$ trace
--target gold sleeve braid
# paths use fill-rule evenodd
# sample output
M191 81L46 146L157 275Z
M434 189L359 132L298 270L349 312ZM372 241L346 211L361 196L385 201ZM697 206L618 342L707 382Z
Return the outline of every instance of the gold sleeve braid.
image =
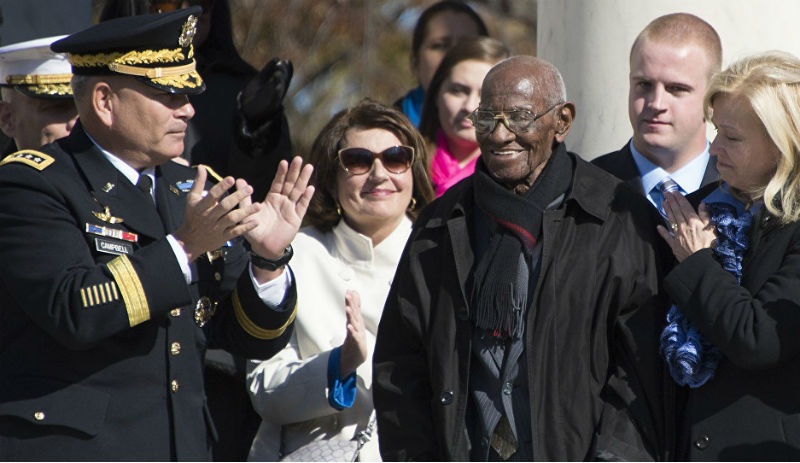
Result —
M251 336L258 339L269 340L277 338L283 334L288 327L295 319L297 311L297 304L293 307L292 312L287 321L280 327L276 329L265 329L260 327L247 316L241 304L237 288L234 292L232 300L234 308L234 312L239 325Z
M150 319L150 310L142 284L132 264L126 255L121 255L108 263L107 265L113 277L116 282L125 304L130 326L132 327L142 323Z

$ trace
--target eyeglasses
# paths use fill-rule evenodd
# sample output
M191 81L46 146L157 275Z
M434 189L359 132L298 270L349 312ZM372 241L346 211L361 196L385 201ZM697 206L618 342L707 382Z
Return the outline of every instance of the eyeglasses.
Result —
M399 174L406 172L414 161L415 151L413 147L403 145L399 145L388 148L380 153L376 153L367 149L355 147L341 149L338 152L339 161L342 168L347 172L353 175L360 175L369 172L376 158L380 159L384 167L388 171L392 173Z
M498 122L502 121L510 131L516 134L527 132L535 121L563 103L559 102L537 115L528 110L496 111L478 109L468 116L474 127L477 133L485 134L493 132Z

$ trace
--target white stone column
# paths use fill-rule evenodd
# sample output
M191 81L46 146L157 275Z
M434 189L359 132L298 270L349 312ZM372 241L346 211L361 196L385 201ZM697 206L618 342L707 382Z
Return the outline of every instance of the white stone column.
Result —
M577 106L576 121L567 139L567 148L588 159L616 150L623 146L632 134L627 111L629 60L630 48L636 36L652 19L668 13L685 12L697 15L711 24L720 35L723 49L723 67L739 57L762 51L778 49L800 56L800 1L794 0L657 0L538 0L537 55L558 67L564 77L569 97Z

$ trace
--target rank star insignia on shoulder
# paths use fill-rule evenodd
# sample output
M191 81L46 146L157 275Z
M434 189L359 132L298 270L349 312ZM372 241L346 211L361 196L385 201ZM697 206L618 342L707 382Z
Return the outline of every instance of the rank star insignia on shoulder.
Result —
M41 152L34 150L21 150L7 156L0 161L0 166L10 163L22 163L40 171L43 170L55 162L53 157Z

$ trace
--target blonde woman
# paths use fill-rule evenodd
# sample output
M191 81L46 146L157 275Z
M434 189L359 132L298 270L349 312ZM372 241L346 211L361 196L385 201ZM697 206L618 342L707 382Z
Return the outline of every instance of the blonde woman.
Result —
M705 101L717 134L709 152L715 157L723 184L704 199L697 213L681 195L668 193L665 207L671 226L658 228L679 262L663 282L674 303L662 339L662 348L676 382L689 386L677 459L700 460L797 460L800 456L800 335L800 179L800 60L786 53L771 52L740 59L712 79Z

